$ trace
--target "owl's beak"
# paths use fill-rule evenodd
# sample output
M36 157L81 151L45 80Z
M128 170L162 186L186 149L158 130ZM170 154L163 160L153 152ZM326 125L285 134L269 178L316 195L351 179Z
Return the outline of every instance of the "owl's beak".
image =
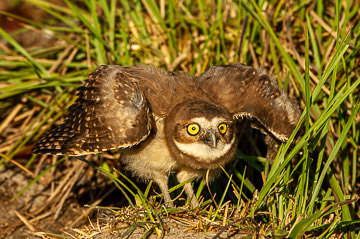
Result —
M205 139L204 137L204 143L213 148L216 148L217 144L216 132L214 131L209 131L206 137Z

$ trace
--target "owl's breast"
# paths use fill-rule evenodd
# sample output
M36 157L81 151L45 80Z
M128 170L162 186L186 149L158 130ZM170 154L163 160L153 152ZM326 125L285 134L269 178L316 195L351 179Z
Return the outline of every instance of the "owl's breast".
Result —
M122 160L127 166L127 168L138 176L144 178L154 178L155 174L161 173L167 175L173 171L177 168L176 162L172 156L166 144L163 128L164 123L162 119L156 120L154 129L146 140L142 142L138 145L134 147L129 148L122 151Z

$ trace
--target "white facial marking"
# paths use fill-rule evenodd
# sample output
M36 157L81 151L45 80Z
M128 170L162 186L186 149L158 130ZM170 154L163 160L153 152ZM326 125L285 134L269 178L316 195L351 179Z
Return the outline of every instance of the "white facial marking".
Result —
M217 147L213 148L203 143L198 142L189 144L181 143L175 140L175 144L178 148L179 150L188 155L198 158L199 161L212 161L217 159L223 156L229 151L235 140L235 136L230 143L218 142Z
M215 117L210 121L207 119L203 117L196 117L198 118L194 118L191 120L193 123L197 123L203 129L211 129L209 128L217 129L217 126L225 120L224 118L216 117Z
M175 140L174 141L179 150L188 155L195 157L200 161L208 162L209 161L213 161L225 155L231 148L235 140L235 135L230 143L225 143L222 141L218 141L216 148L213 148L207 145L202 142L197 142L188 144L179 142ZM218 125L226 120L220 117L216 117L210 120L203 117L198 117L191 120L192 123L197 123L202 128L199 130L214 130L218 131Z

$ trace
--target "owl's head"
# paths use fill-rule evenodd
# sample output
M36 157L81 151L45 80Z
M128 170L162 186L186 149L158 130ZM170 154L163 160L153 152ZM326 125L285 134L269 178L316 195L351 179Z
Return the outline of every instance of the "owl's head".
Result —
M179 104L172 109L170 114L165 123L165 134L167 143L171 153L178 163L187 166L198 169L203 168L215 168L229 160L234 154L236 147L236 132L233 118L231 114L224 109L210 102L199 100L193 100Z

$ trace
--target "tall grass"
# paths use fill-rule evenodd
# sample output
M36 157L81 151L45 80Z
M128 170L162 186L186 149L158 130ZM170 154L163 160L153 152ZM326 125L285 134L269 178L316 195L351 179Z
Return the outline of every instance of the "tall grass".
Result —
M278 78L280 86L300 102L303 113L299 124L287 143L282 145L275 160L268 170L269 164L261 155L262 149L247 136L255 150L250 150L240 145L236 160L224 170L223 187L213 192L207 197L206 181L199 183L197 195L204 201L200 211L192 212L210 220L202 231L214 230L212 223L216 220L223 221L231 228L240 229L247 226L239 218L255 218L252 223L255 228L266 227L265 235L294 238L309 237L360 238L359 175L360 158L359 75L360 21L358 13L360 4L356 1L278 1L194 1L144 1L88 0L78 3L66 0L53 3L43 0L26 0L27 4L34 5L48 14L41 23L25 19L23 27L52 32L53 42L49 47L36 46L31 48L24 48L15 40L19 35L8 33L0 29L0 34L8 45L0 44L0 102L2 133L11 143L0 145L2 165L17 159L17 153L33 143L57 121L74 99L72 92L96 65L107 64L129 65L141 62L154 64L170 70L181 70L197 75L210 66L239 62L265 68ZM157 210L155 204L159 197L150 197L151 181L144 192L121 172L113 171L106 163L100 167L121 190L131 205L136 206L133 200L146 210L146 216L133 224L161 236L164 232L161 217L180 209ZM17 135L7 133L4 127L19 125L14 116L33 111ZM304 135L295 142L294 137L301 124L305 129ZM30 156L25 167L31 169L34 165L34 156ZM262 175L263 183L256 182L251 174ZM234 210L232 215L226 216L228 206L227 199ZM5 11L0 11L2 15L24 20ZM217 194L215 201L211 200L213 194ZM180 186L176 186L170 191L175 191ZM148 217L152 225L146 224Z

